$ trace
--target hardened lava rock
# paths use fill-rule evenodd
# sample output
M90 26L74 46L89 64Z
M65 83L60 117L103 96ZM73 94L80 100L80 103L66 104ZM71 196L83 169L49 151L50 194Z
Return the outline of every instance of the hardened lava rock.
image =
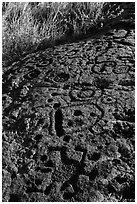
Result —
M135 79L134 75L135 69L135 49L134 42L135 32L134 28L125 26L120 23L114 27L99 38L91 39L75 43L67 44L51 48L28 55L9 66L3 74L3 96L2 100L3 104L3 167L2 182L3 202L118 202L127 202L134 201L135 197L135 157L134 153L135 149L135 101L134 103Z

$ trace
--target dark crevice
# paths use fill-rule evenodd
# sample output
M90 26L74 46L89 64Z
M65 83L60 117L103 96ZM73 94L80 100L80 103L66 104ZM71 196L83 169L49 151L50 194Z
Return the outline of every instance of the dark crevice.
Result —
M50 123L48 130L50 135L52 135L53 131L52 133L53 127L53 111L52 111L49 113Z
M125 177L118 176L115 178L118 183L121 184L127 182L127 178Z
M95 152L91 155L88 155L89 160L98 161L99 160L101 155L100 152Z
M116 193L116 189L114 185L109 182L108 186L107 186L109 194L110 193Z
M52 184L48 185L50 186L47 186L46 190L44 192L45 195L49 195L52 188Z
M113 42L118 43L124 45L131 46L135 46L129 42L124 41L120 40L122 41L118 40L114 40Z
M55 128L57 136L61 137L62 136L64 135L64 131L62 125L63 119L63 115L61 110L59 109L58 109L55 114Z
M26 193L41 192L43 192L37 188L33 183L32 186L33 187L28 187L26 191Z
M45 166L48 167L54 167L54 163L50 160L46 162Z
M96 180L95 179L98 175L98 170L95 168L90 172L89 177L90 181Z
M135 184L136 183L132 182L123 190L123 196L122 194L123 199L130 199L135 200Z
M39 134L37 135L36 135L34 139L38 142L42 139L43 135Z
M44 173L48 173L52 172L52 168L44 168L46 169L41 169L41 172Z
M63 197L65 200L71 199L73 197L74 193L70 192L64 192Z
M42 181L39 179L35 179L35 183L37 186L42 184Z
M14 194L10 194L10 197L9 202L20 202L21 200L19 196L20 195Z
M17 176L15 172L14 171L11 175L11 179L17 178Z

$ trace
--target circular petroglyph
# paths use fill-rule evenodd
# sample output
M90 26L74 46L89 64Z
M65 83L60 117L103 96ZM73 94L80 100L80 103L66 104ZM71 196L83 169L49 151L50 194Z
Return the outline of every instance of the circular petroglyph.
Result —
M116 99L115 96L110 96L112 95L108 96L110 95L105 95L101 98L101 102L105 104L112 104L116 103Z
M113 70L114 73L119 74L123 74L128 72L130 68L130 66L126 65L127 66L121 65L117 65Z
M103 74L107 75L112 73L113 69L114 66L115 68L115 62L111 61L113 62L109 61L111 62L101 62L97 64L94 64L96 65L92 67L92 71L95 73L99 74Z
M34 70L25 75L24 74L24 78L28 80L31 79L38 77L38 76L40 73L40 71L36 69L34 69Z
M56 78L52 79L56 82L64 82L68 80L69 78L69 74L62 72L60 73L58 73L57 76L54 77Z
M81 99L87 99L93 96L94 96L95 92L96 91L89 89L91 90L82 90L78 92L77 93L77 97Z

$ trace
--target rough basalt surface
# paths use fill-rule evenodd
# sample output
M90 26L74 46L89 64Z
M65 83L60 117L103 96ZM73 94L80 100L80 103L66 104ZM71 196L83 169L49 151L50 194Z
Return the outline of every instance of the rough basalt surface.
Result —
M115 22L110 30L105 32L97 38L91 39L75 43L67 44L51 48L28 55L9 66L3 74L3 177L3 201L10 202L100 202L134 201L135 197L134 176L134 168L135 118L134 84L135 80L134 76L135 70L135 30L133 26L133 22L128 22L128 27L122 20L117 23Z

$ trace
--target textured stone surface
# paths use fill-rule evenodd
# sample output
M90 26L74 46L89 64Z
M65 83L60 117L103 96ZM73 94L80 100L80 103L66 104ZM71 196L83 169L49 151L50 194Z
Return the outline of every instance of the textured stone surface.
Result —
M14 201L31 202L68 201L72 202L77 201L85 202L120 201L134 201L134 143L135 115L134 88L135 54L134 37L135 32L134 28L125 26L119 24L118 28L114 28L107 32L99 38L91 39L75 43L63 45L28 55L9 66L3 75L3 185L3 201L16 202Z

